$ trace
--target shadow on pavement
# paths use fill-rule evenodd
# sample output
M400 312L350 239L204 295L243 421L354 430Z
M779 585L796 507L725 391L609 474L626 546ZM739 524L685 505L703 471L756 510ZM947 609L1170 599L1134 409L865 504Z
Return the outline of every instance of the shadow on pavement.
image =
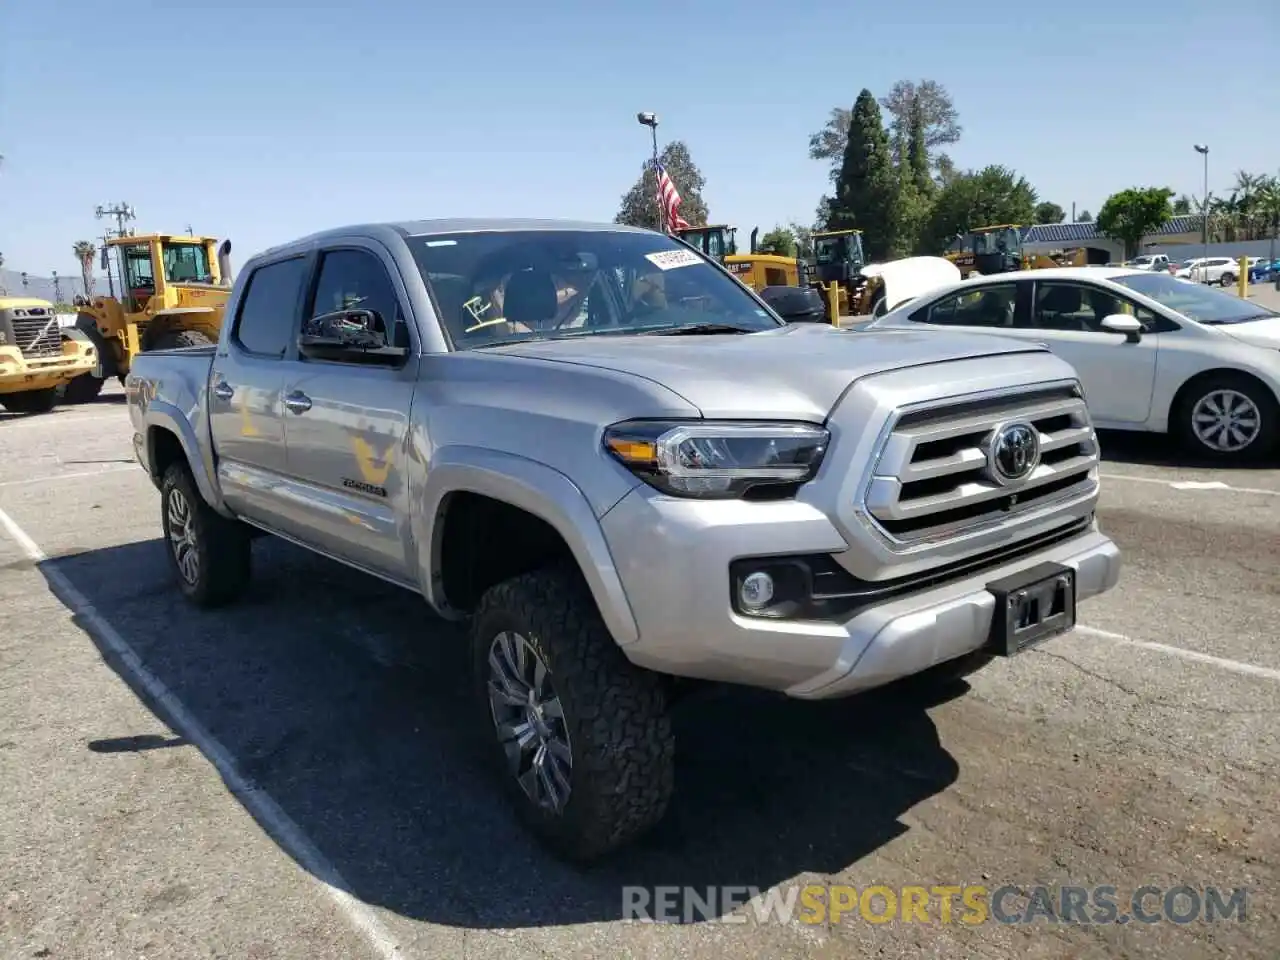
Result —
M251 594L229 609L207 614L188 607L173 587L164 548L158 540L75 554L41 564L56 567L125 639L148 669L235 758L243 775L266 791L336 868L357 898L413 919L467 927L503 928L606 921L623 917L623 885L754 886L763 890L806 872L834 875L906 830L897 817L955 781L958 772L925 709L967 688L962 683L924 703L920 693L892 689L856 700L810 704L746 690L726 689L686 701L677 711L678 788L667 818L652 835L605 864L579 870L552 859L516 824L491 778L465 688L465 654L461 630L434 619L421 599L269 537L254 544L255 580ZM159 717L165 715L96 636L103 657Z
M1103 462L1199 469L1209 469L1223 472L1280 469L1280 455L1272 455L1258 461L1227 465L1208 457L1196 455L1185 450L1172 438L1165 435L1127 431L1098 430L1098 436Z

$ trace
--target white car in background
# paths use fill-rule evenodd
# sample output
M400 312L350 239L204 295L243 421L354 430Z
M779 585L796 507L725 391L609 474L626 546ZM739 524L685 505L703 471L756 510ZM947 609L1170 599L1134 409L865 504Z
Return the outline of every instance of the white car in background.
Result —
M1143 255L1126 262L1122 266L1149 271L1155 270L1164 271L1169 271L1170 261L1167 255L1160 254L1158 255Z
M1280 314L1232 294L1181 281L1167 273L1118 268L1089 267L1033 270L991 275L935 289L880 317L857 325L856 330L961 330L1006 336L1044 344L1076 367L1092 417L1098 428L1172 433L1194 451L1224 461L1255 459L1275 448L1280 437Z
M1240 274L1238 258L1224 257L1200 258L1189 270L1189 278L1200 283L1213 284L1219 284L1225 287L1235 284Z

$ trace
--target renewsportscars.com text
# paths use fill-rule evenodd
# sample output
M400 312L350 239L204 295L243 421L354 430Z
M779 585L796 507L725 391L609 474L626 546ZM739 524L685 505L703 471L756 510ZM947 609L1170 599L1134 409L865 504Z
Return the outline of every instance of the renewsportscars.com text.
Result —
M959 885L899 886L808 885L764 890L749 886L695 887L623 887L623 920L668 923L720 922L724 923L833 924L853 922L951 924L977 925L993 922L1008 924L1137 924L1246 921L1248 892L1242 888L1142 885L1125 892L1113 885L1049 887L1045 885Z

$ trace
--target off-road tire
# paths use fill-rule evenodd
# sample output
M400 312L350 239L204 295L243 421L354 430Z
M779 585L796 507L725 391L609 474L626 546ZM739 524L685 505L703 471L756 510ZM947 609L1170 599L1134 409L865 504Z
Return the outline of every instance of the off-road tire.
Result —
M1192 388L1181 391L1170 415L1170 430L1182 447L1191 454L1213 459L1223 463L1250 463L1267 456L1280 442L1280 404L1265 386L1246 377L1225 373L1199 381ZM1207 446L1196 436L1191 416L1198 402L1212 392L1221 389L1229 389L1246 395L1260 412L1262 422L1259 434L1247 447L1233 452L1219 451Z
M180 330L163 334L150 346L150 350L160 350L212 345L214 341L201 332L189 330Z
M226 604L239 597L247 587L251 572L251 539L245 526L216 513L203 499L186 463L178 461L165 471L161 486L161 507L164 545L181 592L191 603L203 608L212 608ZM171 525L171 509L175 495L181 496L187 504L198 573L192 581L188 579L179 565Z
M555 854L574 863L587 863L607 855L647 831L664 816L674 785L674 740L661 676L637 668L627 660L603 623L592 596L576 570L556 569L529 572L494 586L483 595L470 625L474 693L494 766L522 822ZM572 753L569 799L559 814L541 808L529 799L509 769L494 726L487 690L489 649L494 639L505 630L523 635L546 666L562 706Z
M102 390L105 381L96 377L91 373L85 373L74 378L60 388L61 398L64 403L71 404L78 404L90 402L96 399Z
M9 412L21 414L34 414L50 412L56 405L58 398L56 386L40 389L0 395L0 402Z

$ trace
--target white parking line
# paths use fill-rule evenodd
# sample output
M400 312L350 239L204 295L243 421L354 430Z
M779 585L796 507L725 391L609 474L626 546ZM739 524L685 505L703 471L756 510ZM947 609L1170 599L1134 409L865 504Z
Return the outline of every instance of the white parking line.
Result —
M1280 670L1234 660L1213 656L1184 648L1155 642L1139 640L1117 633L1077 624L1075 630L1083 634L1162 653L1213 666L1230 671L1276 681L1280 681Z
M40 477L6 481L0 481L0 488L4 488L24 485L49 483L54 481L99 476L117 473L138 471L138 466L134 464L129 466L115 466L96 471L83 471L48 475Z
M349 922L369 942L378 957L388 960L404 960L406 955L371 907L356 898L336 868L267 792L243 775L231 753L201 725L185 706L144 664L130 645L56 566L46 566L43 571L57 595L119 659L122 666L164 710L174 730L201 751L219 773L230 790L288 853L298 861L321 886ZM0 524L34 563L44 563L49 559L37 543L5 512L0 509Z
M1233 486L1220 481L1180 481L1120 474L1100 473L1101 479L1108 481L1126 481L1162 485L1178 490L1210 490L1274 496L1280 496L1280 490L1260 488Z

